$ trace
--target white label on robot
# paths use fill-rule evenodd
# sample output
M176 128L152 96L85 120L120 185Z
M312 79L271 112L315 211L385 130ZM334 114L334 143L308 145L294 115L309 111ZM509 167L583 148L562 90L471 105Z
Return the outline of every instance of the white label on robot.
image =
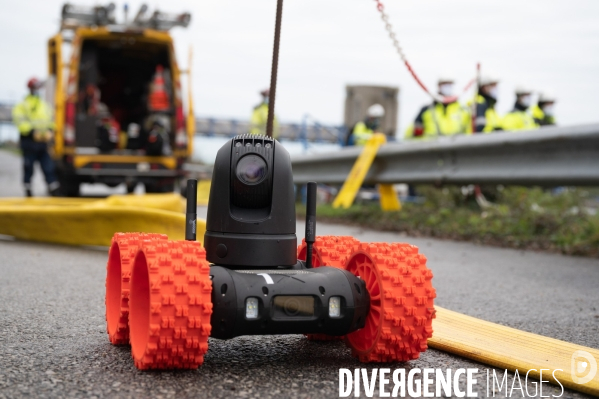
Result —
M274 282L270 275L265 273L260 273L256 275L258 275L263 276L266 281L267 284L274 284Z

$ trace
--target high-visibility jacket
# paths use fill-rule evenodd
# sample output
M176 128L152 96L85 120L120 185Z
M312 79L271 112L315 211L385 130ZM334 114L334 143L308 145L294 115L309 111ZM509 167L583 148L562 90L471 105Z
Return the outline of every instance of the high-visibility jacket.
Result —
M555 117L551 115L546 115L542 108L537 104L532 107L532 115L536 123L540 126L555 125L556 123Z
M46 131L54 128L53 117L51 107L43 100L39 96L27 95L23 101L15 106L12 111L13 121L17 128L23 138L28 137L33 130L42 131Z
M405 138L428 138L438 136L447 136L464 133L472 133L470 114L467 109L457 102L446 104L435 102L433 104L423 107L416 118L415 123L407 130Z
M539 127L530 113L523 109L515 108L505 115L502 120L502 124L503 130L510 131L525 130L529 130L534 129Z
M268 104L263 102L254 108L251 118L250 134L257 135L266 135L266 131L268 116ZM278 121L275 114L273 122L273 137L278 139L279 135L279 126Z
M478 94L476 98L475 132L489 133L498 130L502 130L502 119L496 111L495 108L495 101ZM472 104L469 101L469 106Z
M353 141L354 145L359 146L364 146L369 139L373 136L374 130L370 128L363 121L359 121L354 127L352 131Z

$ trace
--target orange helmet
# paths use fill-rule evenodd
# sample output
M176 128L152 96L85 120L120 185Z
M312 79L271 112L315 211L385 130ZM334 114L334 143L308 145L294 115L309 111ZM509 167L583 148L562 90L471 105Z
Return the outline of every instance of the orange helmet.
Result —
M30 79L29 79L27 83L27 87L30 89L36 89L40 87L41 85L41 81L34 77Z

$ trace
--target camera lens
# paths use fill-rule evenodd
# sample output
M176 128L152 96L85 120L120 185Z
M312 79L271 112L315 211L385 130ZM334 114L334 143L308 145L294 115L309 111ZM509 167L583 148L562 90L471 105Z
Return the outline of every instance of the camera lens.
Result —
M267 167L266 163L263 158L257 155L246 155L240 159L237 165L236 169L236 173L239 179L243 182L247 184L252 185L260 183L264 179L267 174Z
M300 304L298 300L294 298L290 298L285 301L284 306L284 312L289 316L296 316L300 311Z

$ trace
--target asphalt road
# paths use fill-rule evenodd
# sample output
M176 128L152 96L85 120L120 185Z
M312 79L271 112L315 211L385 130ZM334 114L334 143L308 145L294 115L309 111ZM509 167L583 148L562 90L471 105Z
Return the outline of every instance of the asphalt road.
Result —
M299 335L236 338L230 341L210 340L204 365L197 371L167 372L141 372L136 370L130 357L130 347L113 347L107 340L104 317L104 283L107 249L73 247L13 241L9 238L0 239L0 398L35 397L165 397L181 397L338 398L339 369L364 367L352 358L349 349L341 342L312 342ZM599 349L599 260L487 247L464 243L411 237L336 225L318 224L317 234L351 235L363 241L401 241L416 244L428 258L428 264L435 274L433 282L438 294L436 303L449 309L505 325ZM391 364L389 368L479 368L478 396L485 397L486 366L430 349L417 360L404 364ZM0 151L0 196L20 195L18 158ZM561 389L545 386L543 395L560 395ZM43 193L43 184L38 175L34 192ZM584 395L567 390L562 397L580 398ZM302 224L298 222L298 237L303 235ZM90 187L91 193L102 192L102 188ZM367 365L371 369L381 365Z

